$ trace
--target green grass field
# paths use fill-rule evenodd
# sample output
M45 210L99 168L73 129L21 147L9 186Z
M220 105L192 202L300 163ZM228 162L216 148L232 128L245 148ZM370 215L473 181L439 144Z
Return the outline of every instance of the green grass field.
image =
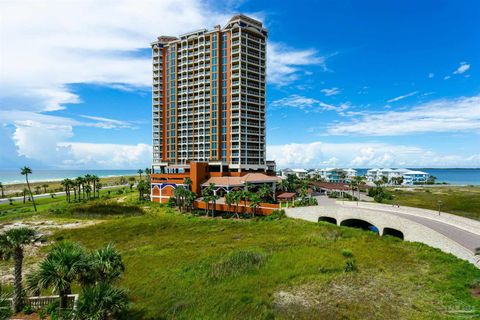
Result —
M272 221L243 219L239 220L215 219L178 213L174 210L151 203L137 203L135 193L130 193L119 202L115 198L104 201L73 205L56 214L54 209L64 204L52 203L31 219L65 220L96 219L98 224L83 228L58 230L50 237L51 241L66 239L76 241L92 249L111 242L120 250L126 265L126 272L119 285L128 289L132 302L130 309L123 315L123 319L446 319L456 319L460 312L466 312L471 318L480 317L480 299L472 296L469 286L480 281L480 271L468 263L440 251L421 244L404 242L395 238L379 237L372 233L350 228L286 219ZM356 271L346 272L347 261L355 260ZM4 222L15 217L14 212L4 215ZM353 253L353 257L344 257L345 248ZM42 247L41 254L49 249Z
M423 208L427 209L438 210L438 201L442 201L441 208L442 211L478 220L480 220L480 186L460 187L446 187L424 187L400 188L390 189L394 196L394 200L387 202L392 203L397 203L401 205Z

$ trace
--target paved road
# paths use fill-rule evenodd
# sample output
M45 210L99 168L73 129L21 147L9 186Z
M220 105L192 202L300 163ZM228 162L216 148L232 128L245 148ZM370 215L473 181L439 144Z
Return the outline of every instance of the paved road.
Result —
M389 214L395 215L412 221L423 225L442 234L447 237L458 243L474 253L476 248L480 248L480 235L472 233L468 231L451 225L443 222L430 219L409 214L407 214L378 209L370 209L372 210Z
M34 199L43 198L47 198L51 197L51 194L49 193L44 193L42 194L35 194L33 195ZM122 185L108 186L102 187L102 190L106 189L110 189L129 186L128 184L126 185ZM11 199L15 202L23 201L23 196L19 196L21 197L11 197ZM7 203L9 202L8 197L6 198L1 198L0 200L0 204ZM65 195L65 192L63 191L61 192L54 192L55 196L64 195ZM72 191L72 195L73 197L73 193Z

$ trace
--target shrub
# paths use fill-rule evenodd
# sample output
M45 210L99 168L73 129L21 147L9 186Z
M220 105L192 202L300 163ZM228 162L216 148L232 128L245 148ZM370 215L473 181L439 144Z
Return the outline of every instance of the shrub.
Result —
M135 205L122 204L116 203L111 203L103 201L94 201L96 202L91 202L74 206L68 209L68 213L75 215L141 215L145 212L141 208Z
M356 261L353 259L349 259L351 260L347 260L344 268L344 272L354 272L358 271L358 266L357 268Z
M31 314L35 311L34 310L30 305L25 305L22 310L23 313L27 315Z
M343 257L348 258L352 258L353 256L353 252L349 249L342 249L342 253Z
M275 220L280 220L286 218L286 215L285 210L281 209L282 210L274 210L270 215L264 216L264 220L272 221Z
M176 199L174 197L170 197L167 203L167 206L171 208L177 207L176 206Z
M63 205L59 205L61 206L54 206L49 209L49 212L53 214L59 214L57 215L64 214L67 212L67 208Z

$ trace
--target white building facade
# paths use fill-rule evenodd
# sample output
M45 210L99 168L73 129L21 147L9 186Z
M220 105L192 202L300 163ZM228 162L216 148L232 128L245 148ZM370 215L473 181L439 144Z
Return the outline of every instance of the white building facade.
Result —
M421 171L417 171L406 169L401 168L397 169L385 168L375 168L367 171L366 176L367 181L374 183L376 181L386 179L387 184L395 184L395 180L400 181L402 185L409 185L425 183L430 179L430 174Z

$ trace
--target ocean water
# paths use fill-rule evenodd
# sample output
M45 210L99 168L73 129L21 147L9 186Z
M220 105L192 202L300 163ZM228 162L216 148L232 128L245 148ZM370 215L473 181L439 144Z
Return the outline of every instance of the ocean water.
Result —
M137 170L36 170L32 168L33 173L29 177L29 181L33 182L44 181L58 181L62 180L66 178L74 178L88 174L95 175L99 177L109 177L120 176L137 175ZM21 183L25 182L25 177L20 174L20 170L0 170L0 181L4 184L8 184Z
M468 168L451 168L447 169L425 168L407 168L409 169L421 171L426 172L436 177L436 183L446 183L454 185L480 185L480 168L476 168L472 169ZM358 175L364 175L368 169L356 169Z
M74 178L88 174L96 175L99 177L109 177L118 176L137 175L136 170L52 170L37 170L33 169L33 174L29 176L29 180L33 182L40 181L58 181L67 178ZM480 168L474 169L444 169L422 168L416 168L413 170L418 170L426 172L436 177L437 177L437 182L441 183L443 182L454 185L480 185ZM20 173L19 170L0 170L0 180L3 184L22 183L26 180ZM364 169L356 169L358 175L364 175L368 169L362 168Z

